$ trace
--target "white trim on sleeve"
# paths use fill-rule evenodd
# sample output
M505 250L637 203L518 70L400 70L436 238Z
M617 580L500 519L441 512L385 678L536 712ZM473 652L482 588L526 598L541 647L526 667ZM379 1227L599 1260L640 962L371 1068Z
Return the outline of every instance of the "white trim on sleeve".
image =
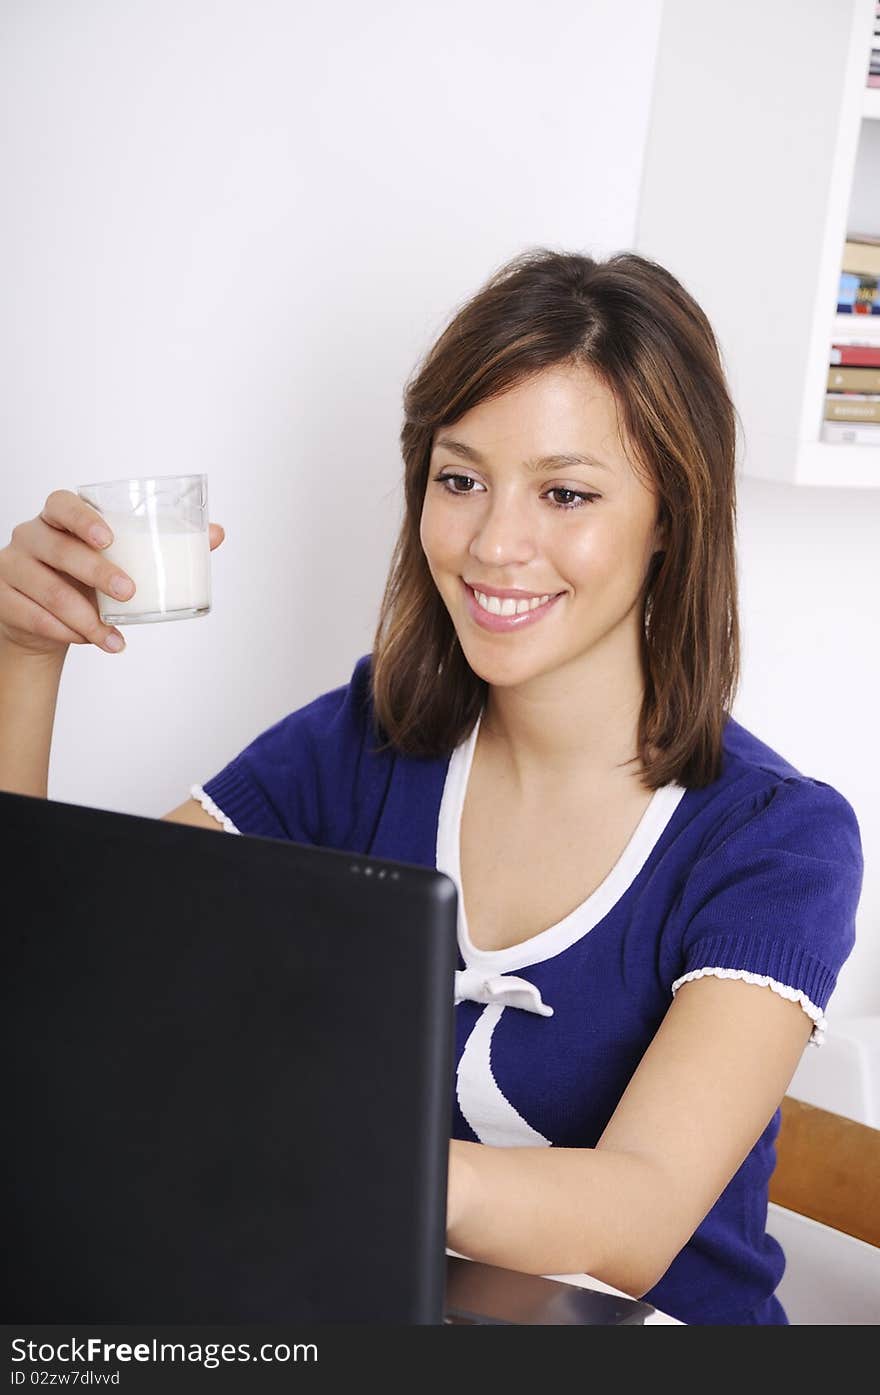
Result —
M240 835L240 831L233 822L216 804L200 785L192 785L189 792L191 797L197 800L201 805L203 809L221 823L225 831Z
M749 971L717 967L704 967L688 973L674 982L671 991L674 996L678 988L685 983L707 976L729 979L738 979L760 986L768 987L780 996L788 1000L798 1002L815 1025L808 1043L818 1046L823 1045L827 1026L827 1021L821 1009L811 1002L802 991L780 983L768 976L754 973Z

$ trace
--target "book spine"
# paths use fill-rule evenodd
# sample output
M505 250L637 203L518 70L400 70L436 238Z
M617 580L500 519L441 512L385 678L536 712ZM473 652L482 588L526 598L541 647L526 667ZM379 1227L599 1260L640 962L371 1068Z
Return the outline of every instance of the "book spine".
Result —
M822 423L820 435L821 440L829 443L853 445L868 445L880 448L880 424L862 423L847 423L827 420Z
M861 289L876 291L878 287L878 274L875 270L870 272L862 269L854 269L844 268L841 273L841 289L847 288L857 292ZM841 299L845 298L841 295Z
M829 361L831 365L840 365L866 367L880 367L880 346L872 347L861 345L841 343L833 343L830 352Z
M880 424L880 395L872 397L856 394L829 394L825 396L824 419L851 422L872 422Z
M880 347L880 321L870 316L838 313L834 317L831 329L831 339L834 344L853 345L875 348Z
M864 394L880 394L880 367L875 369L868 367L832 367L828 369L827 388L830 393L852 392Z
M850 271L842 271L839 278L838 301L837 307L838 313L880 314L880 278L876 275L863 274Z
M863 242L853 238L848 238L845 243L842 267L843 272L862 276L877 277L880 272L880 239Z

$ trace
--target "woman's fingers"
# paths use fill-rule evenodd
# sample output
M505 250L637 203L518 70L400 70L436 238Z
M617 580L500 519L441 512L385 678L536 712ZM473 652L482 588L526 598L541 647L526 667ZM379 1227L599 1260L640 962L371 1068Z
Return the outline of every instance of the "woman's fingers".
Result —
M6 581L28 594L33 595L28 584L20 584L19 577L29 562L38 561L53 569L62 578L73 579L87 587L128 600L136 589L133 581L93 542L81 542L79 537L50 524L41 516L13 529L13 543L21 543L8 563L9 570L5 575ZM94 526L80 523L80 527Z
M0 578L0 628L5 633L9 632L15 643L20 642L27 649L30 636L37 641L49 642L53 646L88 643L87 639L80 633L72 629L29 597L9 586Z
M98 511L70 490L56 490L49 495L38 518L51 527L73 535L92 546L105 547L112 541L112 532Z
M13 595L5 595L5 600L14 606L17 616L23 615L21 600L27 600L26 612L38 625L34 631L38 637L77 643L90 642L103 648L114 627L104 625L99 616L93 592L71 575L53 569L34 556L18 556L14 569L0 568L0 579L8 585ZM28 628L19 617L12 622L19 628Z

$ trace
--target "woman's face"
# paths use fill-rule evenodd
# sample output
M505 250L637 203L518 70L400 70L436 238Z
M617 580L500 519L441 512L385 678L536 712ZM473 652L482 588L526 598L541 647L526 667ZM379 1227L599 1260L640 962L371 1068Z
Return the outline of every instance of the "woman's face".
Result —
M475 673L492 685L514 685L575 663L594 653L624 655L630 663L642 623L641 594L652 554L661 547L656 494L636 475L619 440L616 407L612 396L588 367L549 368L491 401L483 402L435 434L419 533L431 574L448 609L466 659ZM513 619L486 613L469 588L522 591L526 597L559 597ZM560 455L589 457L586 462L556 460L533 470L530 464Z

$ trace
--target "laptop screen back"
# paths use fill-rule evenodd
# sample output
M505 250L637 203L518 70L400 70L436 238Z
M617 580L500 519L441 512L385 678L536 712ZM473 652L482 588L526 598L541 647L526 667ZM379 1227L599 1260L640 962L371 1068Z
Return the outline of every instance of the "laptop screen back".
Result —
M4 853L8 951L0 1003L7 1074L2 1182L6 1322L229 1323L307 1321L441 1323L444 1308L446 1167L452 1103L456 887L435 870L261 838L242 837L23 796L0 794L0 836Z

